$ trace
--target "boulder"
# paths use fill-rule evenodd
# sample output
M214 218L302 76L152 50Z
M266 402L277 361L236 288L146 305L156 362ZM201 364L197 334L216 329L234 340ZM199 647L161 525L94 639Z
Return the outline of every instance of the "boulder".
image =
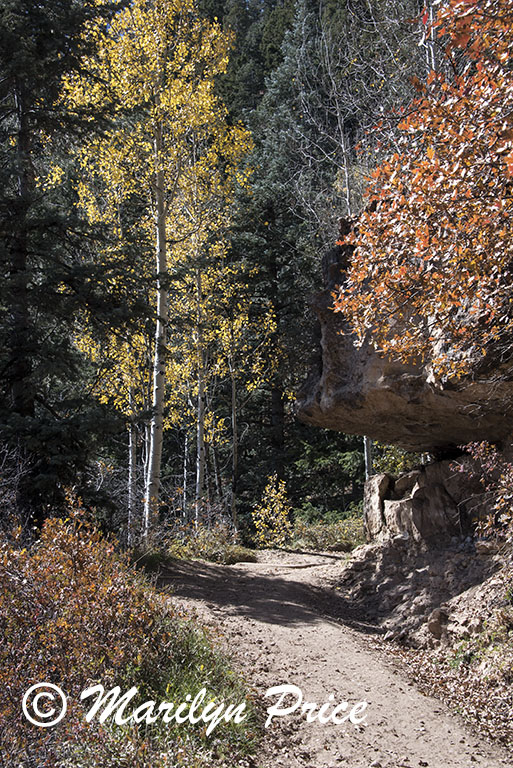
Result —
M429 616L427 622L427 630L438 640L440 640L447 625L448 617L446 613L438 607L437 609L433 610Z
M394 487L394 492L397 498L402 498L407 495L410 494L414 487L422 481L422 472L419 470L415 470L401 475L395 482Z
M439 452L474 441L486 440L492 442L507 440L511 434L513 403L513 371L511 365L505 366L487 358L486 364L466 378L444 382L434 378L430 365L408 365L383 357L368 343L357 345L354 337L345 326L340 314L333 312L331 292L326 291L315 297L313 305L320 322L320 358L319 363L298 395L297 414L303 422L352 434L366 435L373 439L417 452Z
M377 537L384 528L385 522L383 512L383 502L390 485L390 477L385 474L375 474L365 483L364 500L364 524L367 535L369 541Z
M386 474L377 474L366 481L364 497L364 524L368 541L381 540L403 536L417 543L434 544L469 533L472 519L478 514L483 516L489 513L488 504L475 462L469 457L464 457L456 462L446 461L434 462L394 479Z
M384 500L384 515L386 532L391 535L402 534L400 533L407 532L417 538L414 534L414 527L412 523L413 518L412 513L412 499L405 499L403 500Z
M460 531L466 521L460 513L457 505L448 494L442 484L416 486L411 501L412 506L411 513L411 524L417 540L423 539L429 541L444 536L450 537Z

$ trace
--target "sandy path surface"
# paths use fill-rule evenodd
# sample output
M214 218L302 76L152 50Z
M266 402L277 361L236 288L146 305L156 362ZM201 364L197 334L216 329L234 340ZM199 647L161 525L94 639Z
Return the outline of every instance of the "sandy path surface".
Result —
M287 683L298 686L305 701L323 704L333 695L332 703L349 702L348 710L362 700L368 701L364 724L308 723L299 710L275 719L266 731L258 766L296 768L334 768L342 765L351 768L411 768L422 765L431 768L496 768L513 765L513 757L470 732L443 704L420 693L379 645L370 627L360 620L329 585L341 571L343 559L336 555L317 555L276 552L262 552L257 563L222 566L196 562L180 562L163 574L162 583L171 585L176 601L188 609L195 609L202 621L219 629L243 676L253 685L266 708L277 702L277 697L265 699L265 693L269 687Z

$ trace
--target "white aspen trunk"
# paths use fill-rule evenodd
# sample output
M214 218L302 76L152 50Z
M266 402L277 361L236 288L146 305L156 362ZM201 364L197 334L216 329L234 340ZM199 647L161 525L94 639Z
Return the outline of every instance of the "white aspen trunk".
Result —
M136 500L137 496L136 483L136 430L134 424L130 424L129 429L129 465L128 488L128 511L127 534L127 543L129 547L133 546L136 542L137 538L137 534L136 530L137 510Z
M131 414L129 428L128 485L128 510L127 533L127 543L129 547L134 545L137 538L136 528L137 512L137 490L136 467L137 456L136 449L136 428L133 419L133 396L132 387L130 387L129 394L129 403Z
M211 454L211 445L205 442L205 473L204 488L205 496L208 506L208 524L210 528L212 520L212 502L214 498L215 490L215 486L213 483L212 469ZM205 409L208 412L208 404L207 402Z
M150 423L145 422L143 427L144 435L141 456L141 461L143 469L143 486L146 490L148 479L148 473L150 446ZM147 345L146 356L146 363L148 367L148 370L152 370L153 364L153 352L150 337L148 336L146 340ZM145 411L149 411L151 407L151 388L149 387L145 394L143 410Z
M183 515L183 519L186 520L187 516L187 493L188 471L188 434L186 431L184 441L184 449L183 472L183 499L182 503Z
M238 432L237 409L236 398L237 394L235 377L230 365L231 379L231 410L232 432L232 482L231 505L231 515L233 524L236 529L238 524L236 504L237 502L237 485L238 463Z
M218 456L216 448L216 435L214 431L209 442L205 445L206 459L206 487L210 506L217 501L222 504L222 483L219 471L218 460ZM205 409L207 413L211 411L211 402L208 387L206 387L205 398Z
M197 410L197 443L196 466L195 521L198 522L200 509L204 490L205 470L205 382L204 361L203 338L201 323L202 323L202 313L201 308L202 288L201 273L198 268L196 277L197 299L197 327L198 349L198 383Z
M149 447L150 445L150 426L147 422L144 426L144 435L142 448L141 455L141 461L143 469L143 479L144 489L146 489L148 474Z
M213 442L212 447L212 458L214 477L217 496L220 503L223 503L223 485L221 475L219 468L219 461L217 447L215 442Z
M352 215L351 197L350 190L350 181L348 164L348 160L347 141L345 136L343 132L343 125L341 131L342 129L341 137L343 149L343 167L345 190L345 199L347 211L347 214L350 218ZM340 114L339 117L340 120Z
M435 45L435 35L433 27L434 15L433 7L430 2L429 7L429 18L428 22L430 26L430 30L427 41L428 57L428 61L431 71L437 71L437 67Z
M372 468L372 441L367 435L364 439L364 447L365 469L365 479L369 479L373 473Z
M147 539L152 526L157 518L159 506L160 480L163 433L163 419L166 376L166 354L168 307L166 223L164 170L162 166L162 127L159 123L155 130L155 153L156 175L155 181L156 209L156 241L157 293L157 315L153 369L152 416L150 427L148 462L145 492L144 519L144 538Z
M423 45L425 53L426 76L432 71L437 71L437 67L435 43L435 33L433 28L434 12L431 2L428 2L425 7L422 22L424 27L423 36L420 45Z
M205 474L205 417L204 394L204 378L202 369L198 373L198 390L197 413L197 446L196 469L196 489L195 516L196 522L198 522L204 490Z

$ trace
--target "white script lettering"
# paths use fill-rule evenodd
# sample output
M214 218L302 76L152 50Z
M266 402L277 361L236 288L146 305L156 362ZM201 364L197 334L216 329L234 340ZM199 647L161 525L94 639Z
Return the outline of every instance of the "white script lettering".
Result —
M344 701L334 707L334 697L332 693L327 702L323 704L317 713L319 705L315 702L303 702L303 695L301 689L297 686L289 684L285 684L268 688L265 696L279 696L278 701L267 709L268 716L265 725L266 729L275 717L280 717L291 714L301 707L301 713L306 715L307 722L311 723L317 720L324 725L330 721L338 725L348 721L355 725L365 722L366 715L359 717L367 708L369 702L363 701L356 703L347 714L342 717L339 716L341 712L345 712L349 706L348 702ZM292 704L283 705L287 697L293 697ZM334 710L328 714L330 707Z

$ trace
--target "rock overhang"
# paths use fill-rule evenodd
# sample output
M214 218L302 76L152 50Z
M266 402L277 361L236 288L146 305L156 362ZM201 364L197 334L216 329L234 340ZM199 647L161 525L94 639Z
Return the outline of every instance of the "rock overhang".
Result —
M306 423L347 433L365 435L375 440L416 452L436 452L476 441L509 442L513 431L513 368L500 363L495 366L487 359L486 366L464 378L443 382L435 380L429 366L409 365L383 357L367 341L358 346L355 336L346 331L342 317L331 309L333 299L330 291L324 291L316 296L312 304L320 324L320 365L310 375L298 396L296 409L298 418Z

